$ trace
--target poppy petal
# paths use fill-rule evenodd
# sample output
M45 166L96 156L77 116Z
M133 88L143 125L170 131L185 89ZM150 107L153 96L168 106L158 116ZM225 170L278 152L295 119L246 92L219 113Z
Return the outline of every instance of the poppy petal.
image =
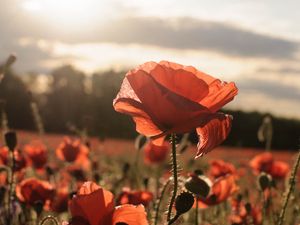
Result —
M114 209L113 194L106 190L91 182L86 182L80 189L77 196L72 199L70 203L70 210L73 217L80 217L84 218L89 221L90 225L102 225L109 224Z
M140 205L136 206L127 204L125 205L119 206L115 208L115 210L113 214L112 225L116 225L118 223L125 223L129 225L148 225L148 221L147 221L145 209L143 205Z
M206 124L203 126L196 129L197 133L199 136L199 141L197 147L198 150L195 158L198 158L202 156L207 153L220 144L226 139L231 129L232 119L233 118L229 115L221 113L216 113L218 114L213 114Z

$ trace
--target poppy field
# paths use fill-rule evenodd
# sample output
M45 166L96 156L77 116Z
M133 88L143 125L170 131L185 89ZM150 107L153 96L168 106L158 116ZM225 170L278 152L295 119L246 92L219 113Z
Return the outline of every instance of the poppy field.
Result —
M231 115L219 111L238 96L238 88L234 82L224 82L193 67L166 61L145 63L127 72L117 94L111 104L116 112L132 117L137 133L135 140L107 138L98 138L72 128L72 134L50 134L45 132L43 119L39 113L37 104L32 103L31 107L37 132L9 129L5 110L1 111L0 165L0 225L45 225L49 224L72 225L161 225L165 224L202 225L300 225L300 213L299 172L300 154L294 151L272 151L272 129L270 116L266 116L258 132L258 137L265 145L265 149L223 146L222 144L229 136L234 119ZM198 141L197 146L192 142L189 133L196 130ZM9 67L15 59L11 57L5 65Z

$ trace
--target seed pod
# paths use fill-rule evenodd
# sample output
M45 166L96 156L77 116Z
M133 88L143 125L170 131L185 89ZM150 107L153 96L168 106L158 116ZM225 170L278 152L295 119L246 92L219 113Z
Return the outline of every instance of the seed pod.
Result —
M17 140L16 133L12 131L8 131L10 132L6 132L5 135L5 140L6 144L11 152L12 151L15 149L15 148L17 144Z
M193 174L192 176L187 179L185 183L185 187L187 190L200 197L206 198L209 194L211 190L212 184L212 183L208 177L202 175L200 176Z
M270 175L266 173L263 172L259 175L258 180L258 184L259 188L263 191L272 186L272 179L271 175Z
M184 213L190 210L192 207L194 203L194 197L191 193L187 192L183 192L177 196L175 202L175 208L177 212L179 215Z

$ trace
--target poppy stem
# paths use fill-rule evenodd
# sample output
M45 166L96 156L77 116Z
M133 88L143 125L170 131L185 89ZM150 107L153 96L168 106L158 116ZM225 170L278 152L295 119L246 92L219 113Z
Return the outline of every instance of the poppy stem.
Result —
M159 210L162 200L164 196L165 192L171 181L171 179L169 179L164 185L162 191L161 190L161 195L159 196L158 201L155 208L154 224L155 225L157 225L158 220Z
M199 223L198 214L199 210L197 209L199 209L198 200L199 199L197 195L196 199L196 203L195 216L195 225L198 225Z
M174 202L176 198L178 186L178 176L177 167L176 148L176 136L173 132L171 135L172 154L171 156L172 160L172 164L173 182L173 191L169 205L168 210L167 217L167 221L170 222L171 218L172 208L174 204Z
M289 186L287 190L286 191L285 198L284 200L282 209L280 214L279 219L277 224L280 225L282 225L284 221L285 214L287 207L288 202L291 195L294 189L297 171L300 163L300 148L299 150L296 161L294 164L293 170L290 176L289 182Z
M57 220L56 217L49 215L47 216L41 220L41 223L40 221L39 225L43 225L47 220L52 220L56 225L60 225L59 224Z
M168 225L171 225L172 224L179 218L180 214L176 214L168 223Z

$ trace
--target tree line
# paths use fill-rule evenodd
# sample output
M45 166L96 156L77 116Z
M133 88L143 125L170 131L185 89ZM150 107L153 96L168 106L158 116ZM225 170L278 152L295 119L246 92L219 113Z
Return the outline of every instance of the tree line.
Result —
M65 65L52 71L48 76L47 90L42 92L36 92L34 85L39 76L35 74L25 75L19 75L10 70L8 71L0 82L0 110L6 112L9 127L15 129L36 130L31 104L34 101L38 106L43 123L46 132L57 133L69 133L75 130L85 131L90 135L102 138L108 137L121 138L134 138L137 134L133 123L130 117L119 113L115 112L112 106L112 102L119 90L121 83L126 72L122 71L118 72L113 70L93 74L89 76L69 65ZM265 115L257 112L249 112L226 110L224 111L234 116L234 121L230 135L224 144L232 146L251 147L263 147L264 145L258 141L257 132ZM300 128L300 120L295 120L282 118L272 117L273 125L273 134L272 149L297 149L299 146ZM193 141L196 141L196 133L192 133L189 138Z

